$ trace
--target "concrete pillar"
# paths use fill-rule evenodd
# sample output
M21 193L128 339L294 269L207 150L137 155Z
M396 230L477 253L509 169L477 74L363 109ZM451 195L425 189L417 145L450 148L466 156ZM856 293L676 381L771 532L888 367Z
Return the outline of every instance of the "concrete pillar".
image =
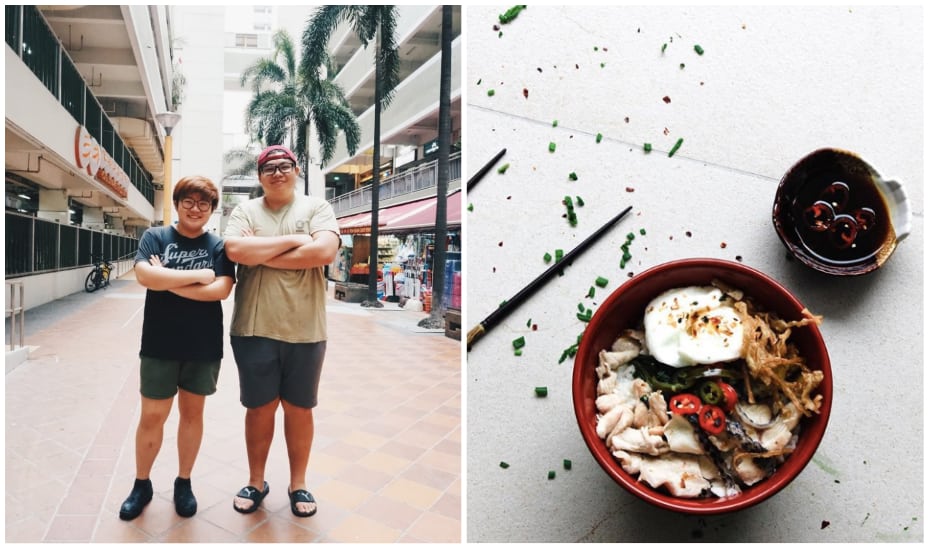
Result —
M37 214L37 218L59 222L67 225L70 221L69 204L67 191L62 189L50 189L40 188L39 193L39 206Z
M103 209L98 207L84 207L83 212L83 222L82 226L88 228L98 230L103 230L105 227L105 221Z

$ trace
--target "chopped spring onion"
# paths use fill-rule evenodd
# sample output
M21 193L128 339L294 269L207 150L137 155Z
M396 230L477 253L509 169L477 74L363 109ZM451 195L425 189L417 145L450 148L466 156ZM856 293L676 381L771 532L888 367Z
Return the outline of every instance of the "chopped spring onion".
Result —
M577 206L582 207L584 206L584 202L582 198L580 196L576 196L575 199Z
M595 283L598 287L602 288L606 287L609 281L606 278L598 276L600 277L597 277Z
M668 157L672 157L678 150L681 146L683 142L683 138L679 138L668 154Z
M507 462L501 461L499 464L499 465L502 469L506 469L510 467L510 466Z
M550 480L555 479L556 475L556 473L554 470L550 470L548 473L548 479Z
M553 119L552 125L553 127L557 127L558 125L558 121L556 118L554 121Z
M649 152L651 152L652 148L652 147L651 143L644 143L643 146L644 151L648 153Z
M518 16L521 11L527 7L526 5L515 5L502 14L499 14L499 20L501 24L506 24L514 20Z
M577 181L578 179L578 177L576 173L575 172L571 172L568 177L569 177L569 180L573 181Z
M571 470L572 466L572 461L569 459L563 459L563 468L566 470Z
M525 340L523 336L521 336L512 341L513 349L518 350L524 347L525 345Z
M495 91L494 89L490 89L487 91L487 95L490 97L495 95Z
M556 262L560 261L563 257L564 253L563 249L556 249L555 252L555 258Z
M555 152L556 148L556 144L554 142L550 142L548 148L550 153L551 152Z
M546 397L548 393L548 391L547 387L543 386L544 387L536 387L535 389L535 393L537 397Z
M552 259L552 255L547 252L543 255L544 262L548 264Z
M505 165L500 166L497 170L499 174L503 174L507 171L510 166L509 162L504 164Z
M603 137L604 136L600 133L597 133L596 138L596 143L600 143L602 141Z
M694 47L695 52L699 55L703 55L704 54L704 50L701 46L696 44Z
M595 294L595 287L593 286L591 286L586 296L588 298L594 298Z

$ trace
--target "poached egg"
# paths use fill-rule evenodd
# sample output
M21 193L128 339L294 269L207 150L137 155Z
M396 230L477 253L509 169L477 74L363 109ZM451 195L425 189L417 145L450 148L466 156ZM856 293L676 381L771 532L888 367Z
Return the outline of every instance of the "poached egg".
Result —
M740 358L743 345L743 326L739 316L733 308L722 303L724 296L720 290L711 286L691 286L669 290L655 297L647 306L644 314L645 344L650 354L660 362L673 367L682 367L730 361Z

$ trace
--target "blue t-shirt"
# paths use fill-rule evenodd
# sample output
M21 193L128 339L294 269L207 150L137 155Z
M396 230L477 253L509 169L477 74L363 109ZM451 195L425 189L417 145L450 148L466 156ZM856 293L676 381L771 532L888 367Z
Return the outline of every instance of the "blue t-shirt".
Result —
M188 299L168 291L157 291L149 289L146 294L140 355L148 357L177 360L212 361L221 359L223 355L223 315L220 301L207 302ZM235 278L235 264L226 256L222 239L216 234L207 232L193 239L181 235L174 226L148 228L140 240L135 262L148 262L152 255L158 255L164 267L183 270L204 269L213 269L217 277L228 276Z

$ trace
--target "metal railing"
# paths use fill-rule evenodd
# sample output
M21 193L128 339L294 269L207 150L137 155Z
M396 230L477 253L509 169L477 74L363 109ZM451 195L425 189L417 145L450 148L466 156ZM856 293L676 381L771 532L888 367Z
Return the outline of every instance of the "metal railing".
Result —
M5 8L5 41L79 124L83 125L126 174L132 183L150 204L154 204L154 188L151 177L117 133L96 97L88 88L72 60L37 7L33 5L17 6L8 4Z
M5 223L5 276L9 278L63 270L92 265L91 254L98 254L109 260L121 258L134 254L138 246L138 239L55 222L7 211Z
M393 175L379 182L379 201L383 201L426 189L435 188L438 184L438 161L434 160L419 165L413 168ZM371 198L372 186L368 185L329 200L336 214L371 205ZM450 154L449 169L449 181L461 180L461 153Z
M24 319L25 315L24 298L24 286L22 282L7 282L6 285L9 290L9 306L6 310L6 316L10 317L9 332L9 352L17 348L17 342L19 348L24 347Z

